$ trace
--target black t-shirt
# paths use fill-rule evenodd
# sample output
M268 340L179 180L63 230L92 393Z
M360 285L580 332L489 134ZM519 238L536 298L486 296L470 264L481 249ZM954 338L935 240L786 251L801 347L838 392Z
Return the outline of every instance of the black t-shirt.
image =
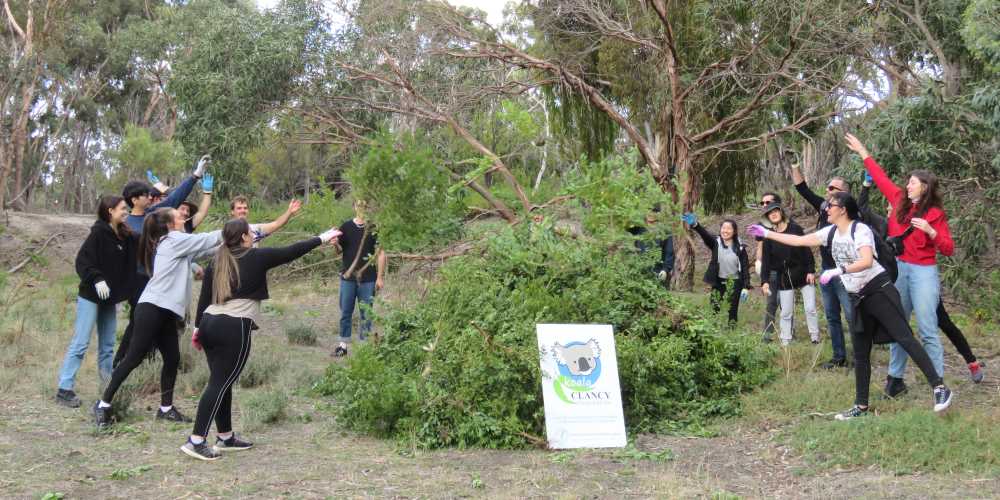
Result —
M345 279L356 279L358 270L364 268L360 275L360 282L376 282L377 274L376 262L366 266L370 258L374 257L377 241L374 227L366 224L359 226L351 219L342 224L339 229L343 234L338 237L338 242L343 251L343 261L341 271L342 275L348 270L360 251L360 257L356 266L354 276L344 276ZM367 225L368 233L364 234Z

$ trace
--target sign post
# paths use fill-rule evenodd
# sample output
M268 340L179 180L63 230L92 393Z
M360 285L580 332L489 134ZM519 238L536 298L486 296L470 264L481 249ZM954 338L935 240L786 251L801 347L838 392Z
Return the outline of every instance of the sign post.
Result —
M627 443L612 325L570 324L537 324L536 328L542 377L546 430L549 447L554 449L624 447Z

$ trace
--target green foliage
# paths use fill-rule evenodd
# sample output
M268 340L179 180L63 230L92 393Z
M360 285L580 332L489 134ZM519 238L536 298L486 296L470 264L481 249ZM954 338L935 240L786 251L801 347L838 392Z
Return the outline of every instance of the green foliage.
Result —
M272 382L282 369L282 360L276 352L272 350L263 350L255 353L249 360L245 368L240 377L239 383L241 388L251 388L260 386Z
M274 387L267 390L253 393L241 406L242 416L241 424L249 431L259 430L265 426L282 422L287 418L288 397L283 389Z
M109 479L121 481L122 480L128 480L152 469L152 466L146 465L130 468L115 469L109 476Z
M964 12L961 34L969 51L994 73L1000 73L1000 0L972 0Z
M41 496L41 500L61 500L65 498L64 494L60 492L48 492Z
M457 197L450 192L451 180L448 174L438 166L430 148L420 144L412 137L397 138L383 133L365 155L359 157L345 176L351 181L353 195L369 203L370 216L378 229L380 246L391 251L410 251L446 243L459 235L462 210Z
M317 341L317 334L315 330L312 326L304 324L294 324L286 328L285 333L289 343L292 344L311 346L316 345Z
M125 135L119 148L111 156L119 163L120 167L112 185L119 186L129 179L146 179L146 171L150 169L168 183L171 176L178 178L188 174L184 148L180 143L170 140L161 140L154 137L150 130L130 125L126 128Z
M641 169L637 164L638 155L634 149L626 155L611 155L597 161L581 160L578 172L566 179L566 191L576 197L578 203L585 207L583 219L584 228L595 234L615 238L623 238L627 228L645 225L645 218L655 206L660 205L663 217L670 218L675 213L670 196L660 189L647 169Z
M817 468L828 471L831 467L857 467L878 466L898 474L908 474L921 471L944 473L966 472L995 474L1000 472L1000 461L993 452L1000 444L1000 435L994 417L975 410L953 415L938 416L927 408L916 408L897 413L863 417L849 422L822 420L811 421L797 427L790 435L792 444L807 455Z
M529 446L528 436L544 435L540 371L535 332L536 323L609 323L615 326L626 421L632 431L649 430L664 421L695 422L708 416L736 412L735 396L766 381L772 374L763 349L749 339L720 331L720 323L665 291L647 272L653 258L585 238L561 238L545 222L503 228L477 252L448 261L420 304L385 314L382 339L359 348L343 365L332 365L316 388L320 394L337 396L340 421L351 428L379 436L400 439L421 447L474 446L497 448Z

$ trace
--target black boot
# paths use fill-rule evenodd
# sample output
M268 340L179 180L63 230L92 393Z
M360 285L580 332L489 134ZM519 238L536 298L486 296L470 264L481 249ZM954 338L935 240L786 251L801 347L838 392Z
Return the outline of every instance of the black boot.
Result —
M889 398L895 398L907 392L907 388L903 379L890 376L887 376L887 379L885 389L885 395Z

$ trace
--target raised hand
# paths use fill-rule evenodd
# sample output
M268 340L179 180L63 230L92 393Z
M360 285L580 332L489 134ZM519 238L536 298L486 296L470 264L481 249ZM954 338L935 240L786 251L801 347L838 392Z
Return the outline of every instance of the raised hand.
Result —
M845 137L847 147L858 154L862 159L867 159L870 155L868 151L862 142L853 135L848 132Z
M681 218L685 224L692 227L697 225L697 218L695 214L690 212L682 214Z
M844 274L840 268L833 268L835 269L830 269L823 272L820 277L820 284L826 285L835 278Z
M208 166L212 160L210 155L206 154L200 158L198 162L195 170L193 174L194 177L199 178L203 176Z
M152 170L147 170L146 174L149 182L154 185L160 183L160 181L156 175L154 174Z
M865 186L871 186L873 183L873 179L871 175L866 170L862 173L864 173L863 184Z
M293 215L300 211L302 204L298 199L294 199L289 202L287 212L291 215Z
M766 238L769 233L769 231L761 225L755 224L751 225L747 228L747 232L751 237L758 238Z
M208 194L212 193L214 186L214 175L206 173L202 178L202 189L203 193Z

